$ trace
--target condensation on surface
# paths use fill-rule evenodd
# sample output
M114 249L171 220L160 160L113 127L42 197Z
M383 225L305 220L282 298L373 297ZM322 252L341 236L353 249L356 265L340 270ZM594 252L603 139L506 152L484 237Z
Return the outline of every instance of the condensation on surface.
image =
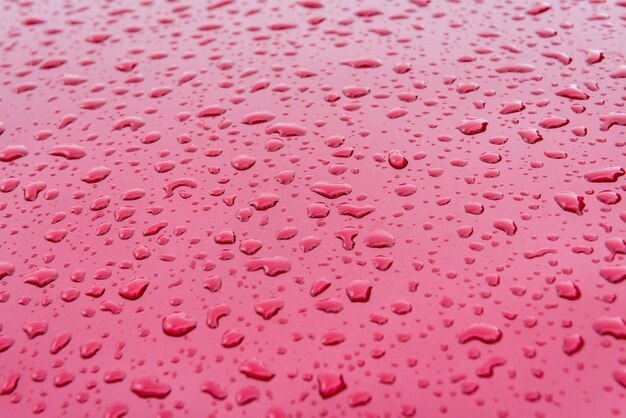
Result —
M605 417L626 415L626 208L622 199L626 191L626 60L624 54L626 4L623 0L503 1L354 0L64 1L1 0L0 9L0 408L3 416L178 417L223 416L260 417Z

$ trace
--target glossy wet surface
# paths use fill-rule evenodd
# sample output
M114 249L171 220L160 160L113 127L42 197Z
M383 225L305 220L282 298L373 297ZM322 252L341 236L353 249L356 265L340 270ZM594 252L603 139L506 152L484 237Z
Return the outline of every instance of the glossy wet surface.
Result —
M6 416L82 417L199 416L560 417L625 416L626 410L626 194L626 115L625 2L595 0L551 2L397 0L388 2L338 1L4 1L0 5L0 408Z

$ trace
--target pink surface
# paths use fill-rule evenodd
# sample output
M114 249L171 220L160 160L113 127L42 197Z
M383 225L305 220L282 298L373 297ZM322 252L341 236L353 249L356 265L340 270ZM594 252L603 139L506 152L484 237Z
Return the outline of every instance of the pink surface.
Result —
M394 417L606 417L626 415L626 210L625 206L626 120L625 2L596 0L551 2L394 0L390 1L19 1L3 0L0 11L0 415L57 417L234 416L260 417L367 416Z

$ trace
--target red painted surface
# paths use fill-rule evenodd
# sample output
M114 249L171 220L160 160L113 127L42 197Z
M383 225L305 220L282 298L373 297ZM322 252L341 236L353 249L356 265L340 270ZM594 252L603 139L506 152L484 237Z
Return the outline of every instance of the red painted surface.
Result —
M626 120L625 1L554 1L550 2L393 0L388 2L340 1L3 1L0 7L0 409L5 417L267 416L494 417L605 417L626 415L626 233L625 180Z

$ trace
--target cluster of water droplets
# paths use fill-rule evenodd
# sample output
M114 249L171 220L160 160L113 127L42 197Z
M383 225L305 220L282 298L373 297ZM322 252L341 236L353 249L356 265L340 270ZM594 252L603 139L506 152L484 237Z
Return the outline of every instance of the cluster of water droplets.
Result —
M526 3L494 0L290 1L211 0L206 2L115 0L97 3L23 0L1 2L0 73L0 408L9 416L227 416L492 416L496 417L623 416L626 412L626 290L626 181L626 63L621 44L626 28L626 2L597 0Z

